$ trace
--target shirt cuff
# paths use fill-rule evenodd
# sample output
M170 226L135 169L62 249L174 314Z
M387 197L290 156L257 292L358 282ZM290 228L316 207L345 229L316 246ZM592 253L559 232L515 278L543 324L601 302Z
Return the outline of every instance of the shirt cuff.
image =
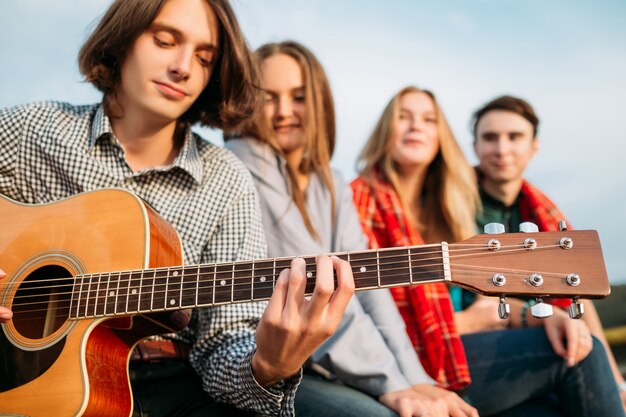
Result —
M253 373L251 363L255 350L253 350L243 359L240 371L243 387L259 406L255 411L260 412L266 415L286 417L295 415L295 394L298 386L302 378L302 367L297 373L266 388L260 385L256 380Z

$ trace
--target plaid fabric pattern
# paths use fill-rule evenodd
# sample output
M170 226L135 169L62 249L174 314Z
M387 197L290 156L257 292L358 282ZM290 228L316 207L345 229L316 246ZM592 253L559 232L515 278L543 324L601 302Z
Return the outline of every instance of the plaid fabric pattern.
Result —
M123 149L113 132L101 105L75 106L63 103L47 102L4 109L0 110L0 193L21 202L34 204L47 203L83 192L112 187L122 188L133 192L145 200L176 228L182 240L185 262L189 264L232 261L264 257L266 253L265 241L261 223L258 198L249 172L230 152L210 144L188 130L181 152L171 165L133 173L125 161ZM250 361L255 349L255 329L265 308L266 303L251 303L195 310L190 333L194 341L190 362L203 379L205 389L216 399L266 415L290 416L294 414L293 407L295 392L300 376L296 376L269 390L261 388L253 378Z
M568 229L572 228L564 215L552 200L547 197L544 193L524 179L520 193L520 201L519 201L522 220L535 223L538 227L540 231L558 231L558 222L562 220L566 220ZM555 298L547 300L549 303L562 308L568 308L571 303L571 299L559 299Z
M390 289L406 325L407 332L426 371L441 386L454 390L459 390L471 382L464 349L454 324L453 311L446 284L436 283L417 286ZM398 195L393 188L380 174L376 173L372 178L359 177L351 183L354 201L358 211L362 227L369 240L370 248L381 248L424 244L423 240L406 215Z

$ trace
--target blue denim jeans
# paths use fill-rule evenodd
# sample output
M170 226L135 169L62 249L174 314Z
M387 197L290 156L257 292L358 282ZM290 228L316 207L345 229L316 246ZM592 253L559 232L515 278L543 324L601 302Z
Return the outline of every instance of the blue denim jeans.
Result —
M605 351L601 343L594 337L592 351L585 359L573 367L567 367L565 361L554 353L543 328L530 328L478 333L463 336L462 340L467 355L472 383L464 392L466 398L479 412L481 416L515 417L520 416L623 417L624 411Z
M396 413L379 402L374 398L362 392L343 385L326 380L318 376L305 373L302 381L296 393L295 406L297 417L380 417L399 417Z

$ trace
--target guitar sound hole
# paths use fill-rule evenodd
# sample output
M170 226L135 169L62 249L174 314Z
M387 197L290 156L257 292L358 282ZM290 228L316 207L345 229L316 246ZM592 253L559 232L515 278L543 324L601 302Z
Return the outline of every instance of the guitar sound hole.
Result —
M16 329L22 336L32 339L37 339L47 337L59 329L68 319L74 279L69 271L62 267L55 265L48 265L40 268L31 273L22 283L16 293L12 307L14 314L13 322Z

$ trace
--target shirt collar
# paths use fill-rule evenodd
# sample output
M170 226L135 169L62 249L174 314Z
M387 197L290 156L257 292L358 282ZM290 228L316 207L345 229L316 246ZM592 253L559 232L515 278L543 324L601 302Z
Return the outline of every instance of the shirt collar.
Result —
M101 103L97 109L92 121L91 125L91 129L89 137L88 148L91 149L95 145L97 140L106 135L113 134L113 133L109 118L105 115L104 107Z
M161 171L167 171L175 168L179 168L190 175L199 184L202 180L204 172L204 166L198 149L196 140L198 139L189 127L186 127L184 135L184 142L180 152L171 165L154 168L154 170ZM92 149L101 138L110 137L111 139L115 138L109 118L105 113L104 106L100 104L97 109L92 121L89 139L88 148Z

